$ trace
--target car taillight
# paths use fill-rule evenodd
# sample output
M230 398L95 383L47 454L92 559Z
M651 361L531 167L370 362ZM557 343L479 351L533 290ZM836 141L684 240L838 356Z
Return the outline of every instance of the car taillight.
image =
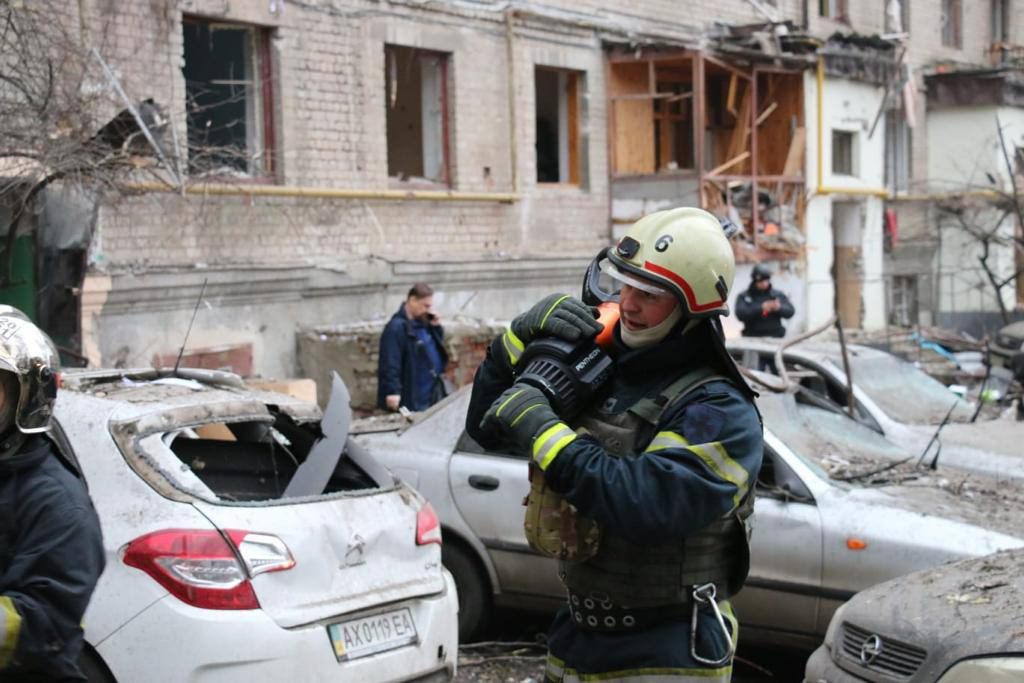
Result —
M249 578L260 573L290 569L295 563L285 544L274 536L238 530L225 530L234 548L217 530L169 529L146 534L129 543L123 557L124 564L143 570L176 597L186 603L201 608L227 610L256 609L260 607ZM237 560L242 557L245 566Z
M440 544L442 540L441 530L439 522L435 512L430 503L425 503L417 513L417 526L416 541L417 545L423 545L431 543L436 543Z

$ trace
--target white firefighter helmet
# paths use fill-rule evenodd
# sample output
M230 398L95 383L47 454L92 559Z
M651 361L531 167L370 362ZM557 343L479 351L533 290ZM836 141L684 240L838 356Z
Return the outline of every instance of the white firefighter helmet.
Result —
M727 299L734 280L735 257L720 220L704 210L696 208L677 208L652 213L634 223L614 248L608 251L608 261L602 269L613 277L632 286L656 293L669 291L680 301L686 317L707 317L729 314Z
M18 390L17 403L14 415L14 424L21 433L30 434L49 430L58 384L59 354L51 339L19 310L8 305L0 305L0 370L13 373L17 378Z

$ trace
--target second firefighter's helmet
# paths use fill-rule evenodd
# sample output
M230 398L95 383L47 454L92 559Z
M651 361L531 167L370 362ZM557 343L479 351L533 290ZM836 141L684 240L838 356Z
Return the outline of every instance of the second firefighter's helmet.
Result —
M672 292L681 303L686 317L706 317L729 314L727 300L734 280L735 258L730 244L719 219L704 210L696 208L677 208L652 213L634 223L614 248L608 251L607 273L619 280L641 289Z
M6 305L0 305L0 371L7 371L16 376L18 389L17 403L14 415L14 423L18 430L24 433L44 432L49 429L58 386L59 356L56 348L48 336L17 309ZM14 397L6 397L13 401Z

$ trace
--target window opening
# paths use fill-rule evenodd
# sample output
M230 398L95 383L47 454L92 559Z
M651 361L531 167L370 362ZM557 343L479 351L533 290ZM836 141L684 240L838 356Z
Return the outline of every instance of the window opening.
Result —
M907 327L918 324L918 282L916 276L893 276L891 284L890 319L890 324Z
M832 171L836 174L852 176L856 175L854 151L855 153L855 133L849 131L833 130L832 135Z
M836 20L845 20L847 15L846 8L846 0L819 0L819 16Z
M962 12L960 0L943 0L941 17L942 23L942 44L946 46L958 48L962 46L961 24L962 20Z
M385 85L388 175L399 180L449 184L447 112L447 54L394 45L385 45Z
M537 183L580 183L580 102L582 73L573 71L535 67L535 94Z
M194 173L244 173L252 175L269 174L273 169L271 151L273 146L272 95L271 67L269 57L269 30L257 27L206 21L186 16L183 22L184 57L183 71L186 87L186 121L189 151L189 172Z
M1009 36L1009 3L1005 0L992 0L991 5L991 43L998 44L1007 43Z
M902 110L891 109L886 112L885 145L885 163L884 174L886 186L895 191L905 191L908 187L912 172L912 156L911 131L907 124Z

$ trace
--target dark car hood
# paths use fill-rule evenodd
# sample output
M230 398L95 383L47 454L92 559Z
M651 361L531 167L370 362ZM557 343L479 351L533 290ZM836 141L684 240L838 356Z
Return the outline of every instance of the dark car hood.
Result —
M950 666L961 659L987 654L1024 653L1024 548L946 564L885 582L860 592L847 604L842 616L843 620L874 633L924 649L928 656L914 680L935 680Z

